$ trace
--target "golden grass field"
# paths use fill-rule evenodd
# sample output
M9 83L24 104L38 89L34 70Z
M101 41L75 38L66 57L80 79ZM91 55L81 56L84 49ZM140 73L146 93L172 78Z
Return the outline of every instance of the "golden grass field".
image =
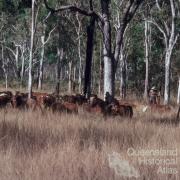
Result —
M149 112L143 114L140 110L135 110L135 116L131 119L127 119L119 117L113 118L107 118L105 122L103 117L81 111L78 115L58 114L52 114L49 110L43 113L38 111L21 111L10 108L0 110L1 117L0 120L0 180L88 180L113 180L134 179L151 180L180 179L180 160L174 164L170 165L166 168L173 168L174 171L178 171L175 174L167 172L163 173L157 173L159 165L154 165L138 164L138 156L129 156L127 152L130 147L136 150L148 149L159 150L157 149L171 150L176 149L180 150L180 127L175 120L176 111L166 114L156 114ZM122 162L115 155L111 166L109 157L114 153L119 153L122 159L129 162L129 166L133 166L139 175L138 178L126 176L127 172L122 176L122 166L128 169L127 164ZM179 151L176 157L163 157L164 159L171 158L179 158ZM159 156L155 158L163 158Z

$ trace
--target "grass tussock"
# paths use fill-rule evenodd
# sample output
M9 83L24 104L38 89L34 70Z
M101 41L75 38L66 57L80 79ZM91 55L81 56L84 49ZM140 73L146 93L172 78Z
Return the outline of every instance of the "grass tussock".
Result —
M127 152L129 148L138 149L180 149L180 129L179 125L175 120L175 114L164 115L148 113L144 114L137 114L133 119L113 118L109 118L105 121L103 117L82 112L78 115L56 114L49 112L44 113L31 111L20 111L12 109L0 110L1 117L0 120L0 180L41 180L57 180L71 180L78 179L106 180L127 179L129 178L118 174L113 168L109 166L108 155L114 152L119 153L123 159L127 161L137 170L140 175L138 179L151 179L155 180L166 179L178 179L176 175L168 173L162 174L157 173L158 165L151 165L139 164L137 157L129 156ZM172 166L180 172L180 162Z

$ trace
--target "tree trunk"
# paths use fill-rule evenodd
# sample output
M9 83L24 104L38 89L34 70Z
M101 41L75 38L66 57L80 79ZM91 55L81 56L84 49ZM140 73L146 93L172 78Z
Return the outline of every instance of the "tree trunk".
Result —
M180 75L178 78L178 87L177 100L177 104L180 105Z
M166 51L165 60L165 82L164 97L164 103L166 106L169 102L170 96L170 71L171 59L171 55L172 51L171 49L167 49Z
M32 0L32 18L31 22L32 20L31 25L31 42L30 51L29 66L29 73L28 88L28 98L31 98L32 94L32 66L33 56L34 40L34 31L35 27L34 29L35 25L35 0Z
M73 81L76 82L76 67L75 65L73 72Z
M144 99L147 103L148 101L148 96L149 80L149 24L145 19L145 61L146 65L145 80L144 95Z
M102 53L102 44L100 40L100 51L99 49L100 53L100 57L99 68L99 83L98 94L101 95L103 90L103 68Z
M81 23L77 14L78 25L79 23L78 32L77 30L78 38L78 48L79 62L79 72L78 83L79 85L78 90L80 94L82 90L82 63L81 48L81 39L80 35L81 31Z
M20 77L20 75L19 71L20 73L19 68L19 46L16 46L15 60L16 64L16 71L15 71L16 73L16 77L19 81Z
M5 87L7 90L8 86L8 78L7 65L5 61L4 54L4 47L2 43L2 53L1 51L2 55L1 53L2 59L2 68L4 73L5 81Z
M79 39L79 51L78 49L79 53L79 73L78 82L79 86L78 89L79 93L81 93L82 85L82 62L81 51L81 47L80 49L81 43Z
M38 85L38 90L41 90L42 88L43 74L43 69L44 59L45 45L45 29L44 27L43 34L41 37L42 48L41 49L41 55L39 68L39 72Z
M109 5L110 1L108 0L101 0L102 13L103 21L104 21L103 28L103 50L104 68L104 99L105 97L107 92L112 96L114 96L115 80L114 60L114 58L112 57L111 40L111 31L110 18Z
M127 98L126 97L126 57L124 55L123 48L121 49L120 58L120 97L123 99Z
M171 20L171 28L170 35L171 36L167 35L168 38L169 36L168 47L166 42L166 47L165 64L165 84L164 99L164 103L165 105L169 103L170 95L170 74L171 66L170 68L171 64L171 57L173 49L178 37L179 36L175 35L175 5L173 0L170 0L171 10L172 17Z
M22 90L23 82L24 75L25 63L25 56L24 58L25 45L23 44L21 52L21 60L22 58L21 67L21 74L20 87Z
M177 119L176 117L177 121L179 121L180 111L180 106L179 106L177 114Z
M91 73L92 61L93 53L94 37L95 22L95 18L93 17L91 17L89 26L87 28L87 40L86 55L86 59L85 72L84 89L84 95L88 98L90 97L91 91Z
M60 85L61 71L61 62L63 58L63 49L59 47L57 49L57 58L56 73L56 86L55 93L58 94L60 93Z
M70 61L69 64L69 70L68 77L69 75L68 80L68 91L71 95L72 89L72 61Z

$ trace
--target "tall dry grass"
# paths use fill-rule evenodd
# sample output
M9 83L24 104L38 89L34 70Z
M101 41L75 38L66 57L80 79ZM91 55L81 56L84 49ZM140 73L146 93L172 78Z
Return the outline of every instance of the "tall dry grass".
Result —
M179 124L175 123L173 114L169 115L164 115L147 113L147 114L136 113L134 119L112 118L108 118L105 122L103 117L82 112L78 115L54 114L48 111L43 113L31 111L20 111L12 109L2 110L0 112L1 116L0 121L0 180L76 180L82 179L83 180L112 180L131 179L117 173L109 164L108 158L111 153L115 152L120 154L123 159L129 162L139 173L140 177L136 179L149 180L179 179L179 175L163 174L157 174L157 165L142 165L138 164L137 157L130 157L127 153L128 148L141 149L171 149L180 148L180 129ZM180 173L180 161L174 166Z

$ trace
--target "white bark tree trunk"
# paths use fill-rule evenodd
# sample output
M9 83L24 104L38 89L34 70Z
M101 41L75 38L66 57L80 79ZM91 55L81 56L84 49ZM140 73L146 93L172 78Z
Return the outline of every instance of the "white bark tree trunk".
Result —
M174 1L172 0L170 0L171 10L172 17L171 24L171 32L168 43L168 46L166 46L165 64L165 84L164 99L164 103L165 105L169 103L170 95L170 75L171 57L173 49L178 37L179 36L175 35L175 10Z
M146 101L148 100L148 96L149 80L149 25L148 21L145 20L145 61L146 65L145 80L144 95L144 100Z
M164 103L165 105L169 103L170 95L170 73L171 57L172 51L171 49L167 49L166 51L165 60L165 82L164 97Z
M168 0L170 1L171 13L171 21L169 22L165 20L158 24L158 23L153 20L149 22L155 25L163 35L166 49L165 47L165 80L164 97L164 103L165 105L169 103L170 97L170 82L171 58L172 52L175 45L179 36L179 34L176 30L175 18L176 18L175 4L174 0ZM158 3L156 0L157 6L160 12L162 10ZM165 25L165 28L163 28L161 27L161 23Z
M16 46L15 60L16 64L16 73L15 74L17 79L19 79L19 46Z
M20 82L21 80L20 85L20 89L22 89L23 83L24 74L25 66L25 59L24 55L25 49L25 44L23 44L21 50L21 62L22 60L21 65L21 72L20 77L21 75L21 79Z
M41 37L42 48L41 49L41 56L39 70L38 86L38 89L41 90L42 88L43 73L43 67L44 59L45 45L45 31L44 29L43 35Z
M2 44L2 49L1 53L2 59L2 68L4 73L5 81L5 87L7 90L8 86L8 76L7 67L7 63L5 62L4 51L4 47Z
M81 22L79 18L78 13L76 16L78 23L77 33L78 37L78 48L79 62L79 72L78 83L79 85L78 90L80 94L82 91L82 62L81 47Z
M103 21L104 21L103 28L103 50L104 68L104 99L105 97L107 92L112 96L114 96L114 76L115 76L114 73L113 69L114 67L114 60L112 56L111 41L111 29L109 13L109 5L110 1L101 0L102 13Z
M35 0L32 0L32 12L31 27L31 40L30 51L29 66L29 72L28 87L28 98L31 98L32 94L32 66L33 56L34 40L35 24Z
M113 95L113 88L112 81L113 83L112 75L113 71L112 73L112 62L110 57L106 55L108 54L108 53L105 47L104 47L103 51L104 57L104 98L107 91L108 93L109 91L110 95Z
M123 48L121 48L120 57L120 97L123 99L127 98L126 97L126 57L125 57Z
M99 49L100 47L99 52L100 59L99 66L99 81L98 94L101 95L102 93L102 86L103 82L102 81L103 75L102 68L103 70L102 65L102 44L100 40L100 45Z
M69 66L68 79L68 92L71 93L72 91L72 61L69 62Z
M76 65L73 70L73 81L76 82Z
M55 88L56 94L59 94L60 92L60 86L61 76L62 78L61 73L62 72L61 65L64 54L63 48L57 47L57 58L56 73L56 90Z
M42 89L43 77L44 60L45 50L45 46L48 42L51 36L51 33L54 31L56 27L53 28L49 33L47 39L45 39L46 37L45 38L46 34L46 26L47 25L43 24L43 32L41 38L41 45L42 43L41 52L41 56L39 68L39 72L38 83L38 89L40 90Z
M178 82L178 87L177 100L177 104L179 104L180 106L180 77L179 75Z

